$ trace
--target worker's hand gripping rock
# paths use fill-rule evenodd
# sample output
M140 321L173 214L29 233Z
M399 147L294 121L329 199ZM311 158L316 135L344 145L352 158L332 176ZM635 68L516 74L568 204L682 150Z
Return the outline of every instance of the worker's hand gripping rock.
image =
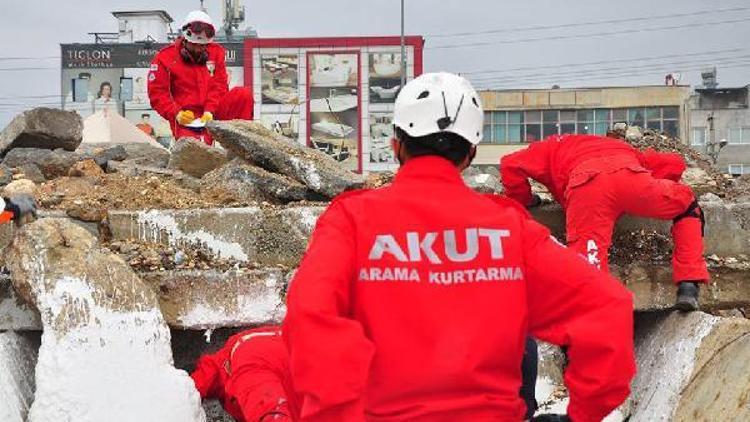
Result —
M211 112L205 111L201 117L201 119L202 123L206 124L214 119L213 115Z
M192 110L180 110L177 115L176 118L178 123L183 126L189 125L191 123L195 120L195 116Z

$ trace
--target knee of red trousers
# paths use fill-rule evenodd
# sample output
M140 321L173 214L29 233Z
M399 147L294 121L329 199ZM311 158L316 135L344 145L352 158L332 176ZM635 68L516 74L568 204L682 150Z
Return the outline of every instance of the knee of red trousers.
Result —
M706 262L703 256L704 250L702 231L702 223L698 218L690 217L685 217L673 224L672 231L674 246L672 261L673 271L673 279L676 283L682 281L690 281L707 283L710 279Z

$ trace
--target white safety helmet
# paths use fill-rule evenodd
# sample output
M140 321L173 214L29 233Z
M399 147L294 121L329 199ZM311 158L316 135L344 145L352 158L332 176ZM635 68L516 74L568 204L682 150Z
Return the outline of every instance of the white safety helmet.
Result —
M456 134L462 137L471 144L476 145L482 140L484 115L479 96L467 79L454 74L442 72L424 74L407 83L398 95L395 103L394 114L394 125L402 130L412 137L420 137L441 132L448 132Z
M182 33L185 39L189 42L197 44L208 44L212 42L216 31L215 26L210 16L204 12L196 9L188 14L182 26ZM211 27L206 29L205 26Z

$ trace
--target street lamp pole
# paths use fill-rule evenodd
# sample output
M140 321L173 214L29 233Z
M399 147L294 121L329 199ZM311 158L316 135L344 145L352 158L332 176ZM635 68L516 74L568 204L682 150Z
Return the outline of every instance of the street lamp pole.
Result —
M406 80L406 54L404 28L404 0L401 0L401 36L400 40L401 50L401 87L405 86Z

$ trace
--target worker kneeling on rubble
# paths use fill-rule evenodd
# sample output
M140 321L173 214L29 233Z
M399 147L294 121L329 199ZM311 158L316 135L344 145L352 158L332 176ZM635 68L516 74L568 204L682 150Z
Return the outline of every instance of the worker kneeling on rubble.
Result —
M683 158L677 154L656 152L652 150L641 152L624 141L593 135L565 135L550 137L543 141L532 144L526 149L501 158L501 175L506 195L525 205L532 206L540 204L539 196L532 195L528 177L545 185L565 210L568 247L586 257L589 262L608 273L608 252L615 223L621 215L627 214L673 221L672 232L674 247L672 261L674 282L678 285L676 304L677 309L689 311L698 310L699 285L708 282L709 276L703 254L703 213L690 187L679 182L686 166Z
M218 399L226 411L238 422L290 422L298 419L294 416L297 412L290 383L288 353L281 339L280 328L276 326L269 326L244 331L231 337L216 354L202 356L197 362L195 371L191 375L202 399Z
M391 144L402 166L390 187L350 192L339 195L319 218L306 253L290 286L283 335L289 348L292 383L298 395L302 421L520 421L525 419L525 403L519 396L522 357L527 336L568 347L570 362L564 378L570 391L569 415L574 422L599 421L626 399L635 369L632 334L632 296L618 281L590 266L584 259L554 241L548 230L531 219L525 209L510 199L476 193L464 184L459 172L471 163L482 135L483 113L477 94L467 80L449 73L424 74L406 85L396 99L394 117L396 135Z
M228 91L228 84L224 48L213 42L215 27L210 17L202 11L194 11L189 13L182 27L182 35L173 44L166 47L157 54L151 64L148 76L148 93L151 105L163 118L169 121L175 139L186 137L202 138L210 146L213 140L203 126L210 120L251 119L253 104L252 95L249 89L237 87Z

